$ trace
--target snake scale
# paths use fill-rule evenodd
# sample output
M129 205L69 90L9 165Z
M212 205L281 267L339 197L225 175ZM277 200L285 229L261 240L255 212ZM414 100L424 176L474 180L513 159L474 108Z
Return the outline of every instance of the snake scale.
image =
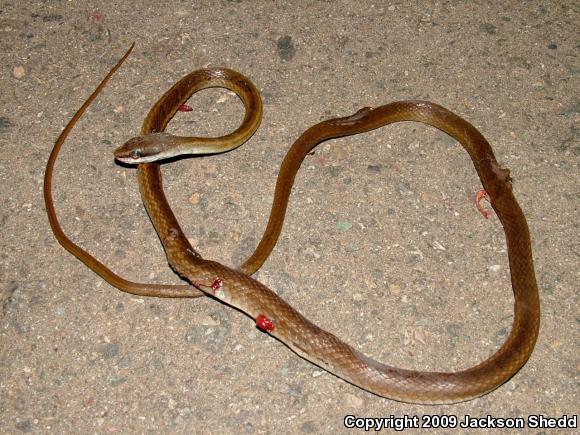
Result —
M134 283L121 278L69 239L64 233L58 221L52 199L52 173L57 155L70 130L130 53L132 45L70 121L57 141L47 164L44 189L46 207L53 232L62 245L108 282L122 290L135 294L166 297L191 297L206 294L238 309L254 319L259 328L280 340L298 355L362 389L390 399L414 403L453 403L472 399L492 391L510 378L525 364L532 352L539 332L540 318L540 304L532 257L531 242L526 220L513 194L509 171L500 167L489 144L476 128L460 117L439 105L424 101L401 101L374 108L363 108L351 116L323 121L306 130L292 146L282 163L277 181L272 210L266 230L254 254L237 270L201 257L189 243L170 208L163 192L160 166L157 160L184 153L203 154L227 151L240 145L250 137L258 127L261 119L262 106L258 91L248 79L232 70L217 68L200 70L189 74L179 81L156 102L145 119L140 136L132 139L115 151L115 157L121 161L138 164L138 180L143 201L164 248L170 265L179 275L195 286L177 286ZM367 357L332 334L319 328L295 310L275 293L250 276L265 260L273 248L281 231L290 192L297 172L305 156L321 142L334 138L366 132L399 121L414 121L431 125L456 139L468 153L505 232L514 298L514 317L511 331L504 343L492 356L471 368L456 372L424 372L391 367ZM241 98L246 110L242 125L231 134L218 138L177 137L163 131L181 105L196 91L208 87L224 87L233 91Z

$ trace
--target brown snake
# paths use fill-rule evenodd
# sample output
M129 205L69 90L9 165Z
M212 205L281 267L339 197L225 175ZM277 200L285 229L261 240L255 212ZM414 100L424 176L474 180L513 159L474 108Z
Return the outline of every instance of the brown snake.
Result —
M489 144L471 124L441 106L423 101L402 101L375 108L365 108L348 117L324 121L308 129L293 145L283 161L277 181L273 207L266 231L255 253L238 271L213 261L205 260L192 248L175 218L163 193L159 163L143 163L138 166L139 185L145 206L163 244L169 263L176 272L205 293L239 309L254 319L259 327L278 339L299 355L343 379L377 395L405 402L420 403L450 403L468 400L490 392L512 377L526 362L531 354L538 336L540 321L540 307L527 222L513 194L508 170L500 168ZM303 158L320 142L333 138L365 132L399 121L418 121L440 129L460 142L472 159L475 168L505 231L514 297L514 318L511 331L504 344L490 357L476 366L457 372L422 372L391 367L375 361L310 322L269 289L248 275L259 268L271 251L280 233L291 188ZM165 93L153 107L144 121L140 137L133 139L115 152L116 158L126 161L147 157L148 147L157 147L152 153L166 152L166 144L179 147L187 143L198 143L204 152L218 152L234 148L248 139L259 125L261 114L261 101L254 86L244 76L227 69L199 70L186 76ZM180 138L162 133L178 108L197 90L215 86L228 88L239 95L247 110L241 126L233 133L222 138ZM69 131L129 54L130 48L71 120L57 141L47 164L44 190L46 206L52 229L61 244L112 285L134 294L170 297L199 296L199 291L189 286L159 286L133 283L119 277L66 237L57 220L51 193L51 183L54 161Z

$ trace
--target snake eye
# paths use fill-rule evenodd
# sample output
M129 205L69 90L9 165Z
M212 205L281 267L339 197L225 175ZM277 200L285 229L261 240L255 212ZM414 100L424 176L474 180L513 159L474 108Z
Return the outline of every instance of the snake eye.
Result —
M141 151L137 149L135 149L131 151L131 158L136 159L142 158L141 157Z

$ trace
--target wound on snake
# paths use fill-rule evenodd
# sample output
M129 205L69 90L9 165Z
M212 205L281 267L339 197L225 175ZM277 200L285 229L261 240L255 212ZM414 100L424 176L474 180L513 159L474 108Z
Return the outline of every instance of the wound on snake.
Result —
M256 326L261 330L265 332L269 332L274 330L275 327L273 321L264 315L262 314L261 314L256 317Z

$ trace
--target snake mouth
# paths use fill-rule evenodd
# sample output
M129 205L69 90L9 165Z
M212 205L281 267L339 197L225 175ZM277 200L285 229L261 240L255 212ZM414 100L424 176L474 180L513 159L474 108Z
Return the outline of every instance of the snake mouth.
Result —
M119 161L126 164L135 165L146 163L152 163L161 159L157 156L143 156L133 151L130 155L120 154L119 155L115 154L115 160Z
M134 137L125 142L123 145L114 150L113 154L115 159L124 163L131 164L146 163L142 160L145 157L143 151L144 141L144 137Z

